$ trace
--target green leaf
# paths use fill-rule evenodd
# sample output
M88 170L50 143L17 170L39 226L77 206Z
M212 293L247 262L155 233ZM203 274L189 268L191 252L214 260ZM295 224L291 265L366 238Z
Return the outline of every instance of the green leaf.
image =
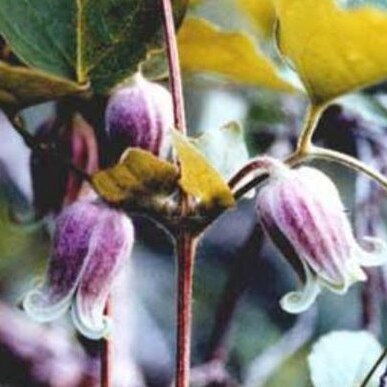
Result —
M90 79L94 88L100 92L106 92L112 87L137 71L139 62L145 59L150 44L154 43L161 26L160 9L160 2L152 0L123 0L119 1L103 0L95 1L79 0L78 15L78 34L79 38L78 45L78 78L81 82Z
M111 168L97 172L92 178L93 185L99 195L109 202L114 203L143 201L144 197L148 197L154 195L169 195L175 190L179 176L178 171L174 165L158 158L152 154L143 150L135 148L131 148L127 152L122 161Z
M363 331L354 332L346 331L337 331L324 336L313 346L312 351L308 358L309 366L314 387L359 387L364 379L382 352L382 348L374 336L367 332ZM379 378L386 366L386 361L384 360L375 373L367 387L375 387L379 386Z
M0 0L0 34L4 37L18 57L28 65L67 79L76 80L75 68L76 48L76 0L24 0L20 1L6 0Z
M4 62L0 61L0 104L5 105L11 105L24 106L41 102L50 99L54 99L71 94L76 94L85 91L82 86L70 81L40 71L19 66L11 66Z
M174 130L173 135L173 143L179 159L181 168L181 175L179 184L186 193L195 197L206 209L215 210L231 207L234 203L234 198L230 189L225 181L219 173L212 167L201 153L190 143L189 139L178 132Z
M206 158L209 163L226 179L228 179L241 167L247 162L249 158L244 136L243 130L237 122L231 122L217 130L208 130L200 137L192 140L192 142Z
M14 53L29 66L72 81L83 84L90 82L93 90L98 93L106 93L117 84L135 73L141 61L145 59L148 50L160 45L161 29L161 21L160 2L153 0L97 0L93 1L83 0L25 0L21 1L4 0L0 1L0 33L10 45ZM187 6L187 0L174 0L175 11L180 20Z
M281 52L290 59L303 82L310 98L314 104L320 104L328 102L341 95L381 81L387 78L387 70L385 52L387 45L387 12L380 7L366 6L345 9L340 7L335 0L275 0L276 9L279 20L278 37Z

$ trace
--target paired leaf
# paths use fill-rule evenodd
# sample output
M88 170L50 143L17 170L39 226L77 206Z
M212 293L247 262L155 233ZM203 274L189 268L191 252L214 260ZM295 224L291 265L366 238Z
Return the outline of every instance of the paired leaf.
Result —
M149 49L160 45L161 21L160 2L152 0L98 0L94 1L84 0L25 0L21 1L4 0L0 1L0 33L6 40L15 54L30 67L36 68L61 78L83 84L90 82L93 90L99 93L106 93L117 84L137 71L139 63L144 60ZM180 20L187 6L187 0L174 0L177 17Z
M227 184L219 174L208 162L205 158L190 142L187 138L176 131L173 132L173 142L180 162L181 174L179 184L184 191L198 199L204 207L208 209L221 208L228 208L234 204L234 198Z
M276 8L279 20L279 29L278 36L280 49L293 63L305 86L313 103L318 104L329 101L341 95L375 83L387 78L387 71L385 51L387 47L387 12L375 7L368 6L342 9L338 6L334 0L276 0Z
M276 67L259 49L251 38L246 34L242 32L229 32L223 31L204 19L194 18L188 18L184 23L178 34L178 41L180 53L180 57L182 69L189 72L208 72L224 76L234 81L284 91L289 91L294 88L281 77Z
M206 158L209 163L226 179L228 179L241 167L248 161L249 157L247 147L244 138L243 130L237 122L231 122L217 130L208 130L200 137L192 140L192 142Z
M111 203L134 203L143 202L145 198L152 196L169 195L175 190L178 184L186 193L195 196L207 208L226 208L232 206L234 202L233 196L228 186L220 176L192 144L190 144L189 140L177 132L174 132L174 143L181 165L181 177L177 168L172 164L162 160L147 151L131 147L124 156L121 162L111 168L100 171L93 175L92 182L94 187L101 197Z
M152 154L141 149L133 148L128 150L122 161L113 167L105 170L100 171L93 175L92 179L93 185L97 192L107 201L113 203L136 201L144 199L144 196L153 195L169 195L175 190L179 174L175 166L168 162L161 160Z
M71 94L81 93L85 90L82 86L68 80L54 76L44 72L19 66L11 66L4 62L0 61L0 104L5 105L18 105L20 106L34 104L43 101L57 98Z
M312 381L314 387L333 387L337 386L356 387L360 386L382 352L382 348L374 336L367 332L363 331L357 332L339 331L325 335L314 345L311 353L308 358ZM383 361L376 371L373 377L367 385L367 387L375 387L379 386L379 378L386 365L386 361Z

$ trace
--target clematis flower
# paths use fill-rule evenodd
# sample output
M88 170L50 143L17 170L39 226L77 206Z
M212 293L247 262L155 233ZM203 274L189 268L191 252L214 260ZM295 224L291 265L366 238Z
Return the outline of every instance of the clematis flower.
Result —
M120 87L113 92L109 99L106 109L105 116L106 130L114 156L118 158L127 147L137 147L151 152L157 156L164 158L168 155L171 147L170 129L173 127L173 108L172 97L169 91L165 88L157 83L148 81L138 72L133 78L131 83Z
M354 237L350 223L345 213L344 207L336 187L330 178L320 171L311 167L302 167L293 170L275 159L264 158L262 163L269 174L267 183L258 194L256 204L257 214L264 230L276 246L297 272L304 285L301 289L291 292L284 296L280 302L283 309L291 313L298 313L304 311L314 302L322 287L327 288L338 294L344 294L352 283L359 281L366 281L366 275L361 266L373 266L380 265L386 262L387 254L387 245L382 241L376 238L367 237L363 238L364 247L360 245Z
M28 315L40 322L48 322L60 317L71 305L73 322L78 330L85 336L91 339L98 339L106 335L109 330L110 323L103 314L104 307L113 282L123 264L131 252L134 240L134 235L132 223L126 215L99 202L88 200L78 201L64 209L57 218L54 232L52 253L47 272L44 282L28 293L24 301L24 308Z

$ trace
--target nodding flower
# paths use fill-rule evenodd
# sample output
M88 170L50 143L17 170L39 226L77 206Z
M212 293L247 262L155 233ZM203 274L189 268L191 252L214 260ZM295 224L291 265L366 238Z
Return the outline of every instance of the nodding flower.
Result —
M117 159L127 147L137 147L148 151L160 157L164 158L168 155L171 145L171 140L170 133L173 126L173 108L172 97L169 91L164 87L154 82L147 81L140 73L137 73L130 84L121 86L114 91L110 97L106 108L105 117L105 122L107 134L113 154Z
M257 215L264 230L277 248L293 267L304 285L300 289L286 294L280 301L282 308L289 313L298 313L304 311L313 303L323 286L338 294L344 294L352 283L359 281L366 281L366 275L361 266L376 266L385 263L387 258L387 245L382 241L373 237L364 237L362 246L356 241L337 188L331 179L316 168L306 167L291 169L279 161L268 157L262 157L263 172L269 173L268 179L257 195L256 204Z
M130 256L134 241L134 235L132 222L125 214L96 201L85 199L78 201L67 207L61 212L56 221L51 256L44 281L28 293L24 300L23 306L27 314L36 321L43 322L51 321L61 316L71 307L73 322L80 333L91 339L100 339L108 334L110 327L110 322L104 315L104 307L112 285L123 264Z

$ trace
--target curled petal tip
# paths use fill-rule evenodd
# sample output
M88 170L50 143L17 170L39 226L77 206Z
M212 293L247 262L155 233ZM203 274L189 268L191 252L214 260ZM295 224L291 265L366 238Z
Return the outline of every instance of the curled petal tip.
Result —
M353 283L357 282L358 281L365 281L367 280L367 276L366 274L359 264L359 262L353 259L350 259L346 264L347 272L350 277L348 285L349 286Z
M377 266L382 265L387 263L387 245L385 241L376 237L371 237L367 236L362 239L365 243L366 246L370 246L370 249L365 250L364 248L361 248L358 258L359 263L364 266Z
M309 308L313 304L321 290L320 285L317 278L313 276L309 268L304 265L306 277L306 281L304 287L299 290L293 291L286 294L280 301L280 305L283 310L289 313L296 314L303 312Z
M71 302L72 294L56 302L53 302L42 289L35 289L27 293L23 301L23 308L27 314L34 320L38 322L48 322L56 319L65 313L69 306Z
M103 338L107 338L110 334L112 326L112 321L110 317L101 314L97 321L89 316L82 314L77 306L76 301L73 305L71 314L73 322L78 331L84 336L91 340L98 340Z
M344 263L344 269L343 278L342 282L338 283L331 283L324 280L324 284L328 289L337 294L341 295L345 295L351 285L357 282L363 282L367 280L367 276L363 269L361 268L359 260L355 259L350 259Z

